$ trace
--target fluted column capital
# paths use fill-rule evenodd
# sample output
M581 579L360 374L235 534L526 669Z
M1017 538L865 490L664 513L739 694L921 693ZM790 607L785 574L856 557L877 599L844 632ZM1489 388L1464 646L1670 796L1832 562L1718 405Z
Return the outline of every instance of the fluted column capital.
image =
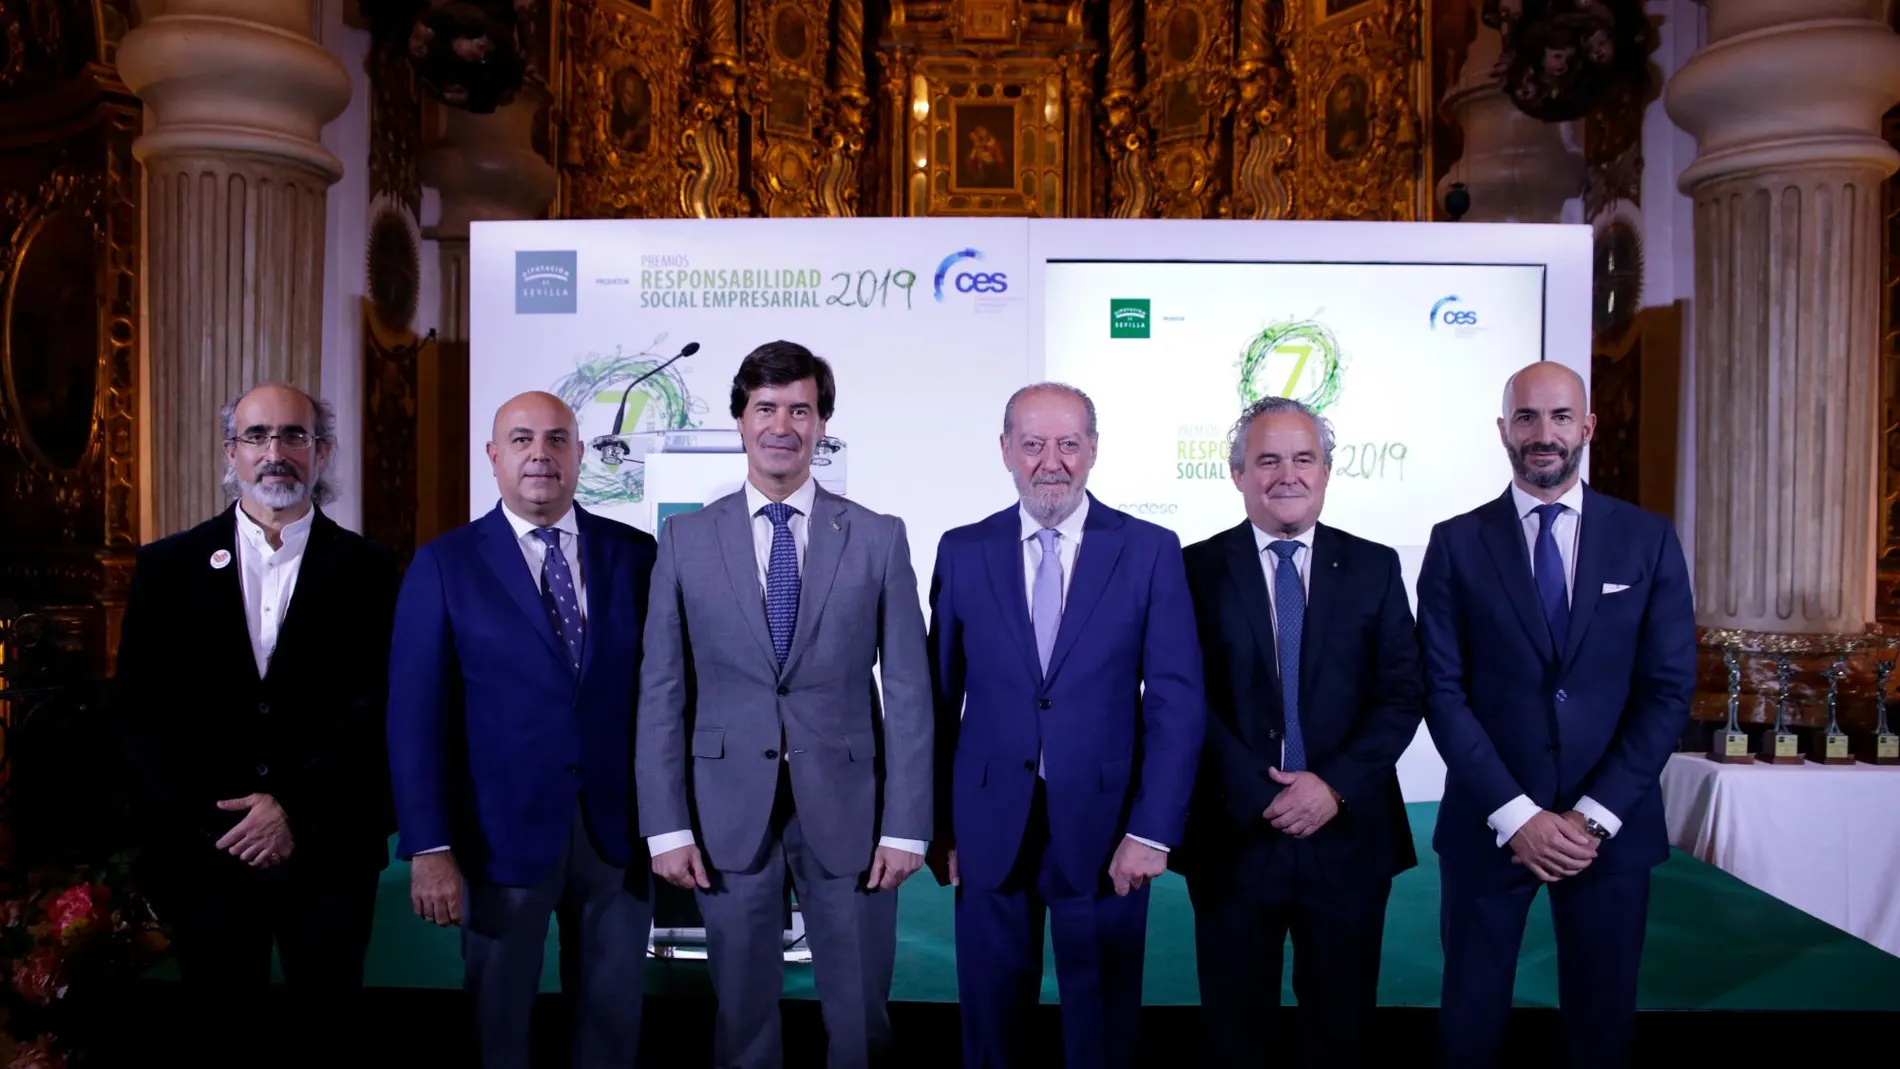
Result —
M1702 0L1709 14L1709 41L1668 80L1664 105L1673 122L1698 138L1698 159L1681 174L1678 187L1686 194L1711 181L1812 166L1866 166L1890 175L1900 163L1900 157L1880 134L1882 116L1900 97L1900 38L1885 21L1883 0Z
M163 12L128 33L116 53L120 77L153 114L157 123L134 143L133 152L141 162L168 155L261 155L296 164L318 176L326 187L342 176L343 164L320 143L322 128L341 114L350 99L350 79L344 66L312 37L314 0L169 0Z
M557 170L533 149L533 127L542 100L532 86L520 93L514 102L486 115L447 108L441 136L426 146L417 163L423 184L438 190L441 216L429 235L436 240L466 240L471 221L532 219L544 216L557 191Z

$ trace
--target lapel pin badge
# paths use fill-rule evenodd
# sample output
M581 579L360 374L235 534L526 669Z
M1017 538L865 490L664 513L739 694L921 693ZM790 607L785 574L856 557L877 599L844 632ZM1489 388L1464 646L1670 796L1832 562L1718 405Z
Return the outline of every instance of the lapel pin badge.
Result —
M830 528L835 531L841 530L841 528L835 517L829 521Z
M231 553L223 549L218 549L210 556L210 564L213 569L222 569L230 563L231 559Z

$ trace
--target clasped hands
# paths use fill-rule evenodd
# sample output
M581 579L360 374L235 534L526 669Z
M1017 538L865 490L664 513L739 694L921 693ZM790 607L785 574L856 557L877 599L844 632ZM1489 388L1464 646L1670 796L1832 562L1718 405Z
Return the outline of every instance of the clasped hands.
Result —
M1508 844L1513 853L1512 863L1524 866L1545 882L1553 882L1580 874L1597 856L1599 840L1585 829L1585 817L1574 809L1562 815L1544 809L1538 812L1513 835Z
M1274 829L1294 838L1306 838L1330 822L1339 813L1339 801L1331 787L1315 774L1309 771L1285 772L1276 767L1268 769L1269 778L1283 788L1268 807L1262 811L1262 816Z
M216 808L226 811L245 811L244 817L214 843L216 848L227 852L255 868L266 869L280 865L292 855L294 843L286 813L270 794L257 793L238 798L219 801Z

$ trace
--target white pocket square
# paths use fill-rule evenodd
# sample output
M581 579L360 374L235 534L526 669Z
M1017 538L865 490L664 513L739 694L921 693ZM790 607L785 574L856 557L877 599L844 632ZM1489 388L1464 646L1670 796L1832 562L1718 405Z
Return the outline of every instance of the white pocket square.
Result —
M1629 584L1608 583L1604 583L1602 589L1601 593L1605 595L1617 593L1629 589Z

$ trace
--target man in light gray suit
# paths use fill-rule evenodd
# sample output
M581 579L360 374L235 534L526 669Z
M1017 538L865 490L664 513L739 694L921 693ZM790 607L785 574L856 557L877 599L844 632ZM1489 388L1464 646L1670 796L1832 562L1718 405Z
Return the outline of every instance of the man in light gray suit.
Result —
M895 956L897 887L922 865L932 822L933 723L925 629L904 524L821 489L811 475L812 453L832 413L836 390L829 365L798 344L779 340L748 354L733 381L730 404L748 452L748 480L743 490L667 522L653 576L635 751L638 809L657 875L678 887L696 889L708 936L709 967L717 999L714 1064L739 1069L781 1065L783 892L788 868L808 934L832 1069L885 1065L892 1045L887 1007ZM881 666L882 702L872 669Z

